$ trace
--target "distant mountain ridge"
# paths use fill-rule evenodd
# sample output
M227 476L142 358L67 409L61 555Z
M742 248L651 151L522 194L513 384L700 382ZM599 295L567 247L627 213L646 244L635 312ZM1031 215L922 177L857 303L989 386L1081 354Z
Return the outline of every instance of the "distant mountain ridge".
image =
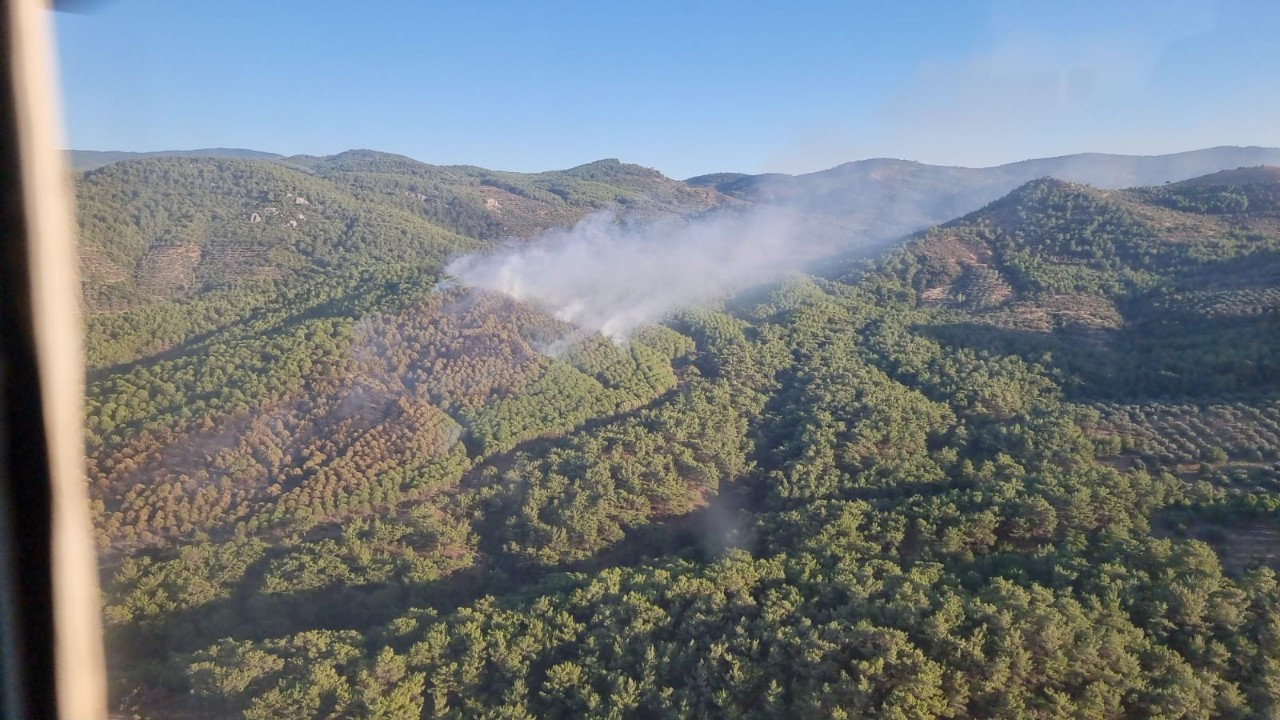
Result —
M1045 176L1110 189L1164 184L1248 166L1280 165L1280 148L1223 146L1167 155L1137 156L1091 153L1028 160L987 168L946 167L895 159L871 159L842 164L831 169L800 175L774 173L755 175L720 173L686 179L687 184L715 189L724 194L746 202L783 204L795 207L811 217L823 217L844 232L856 234L873 243L883 242L973 211L1032 180Z
M345 183L354 181L365 195L373 184L425 204L433 220L456 232L486 239L509 235L528 237L549 226L572 223L589 208L619 207L630 213L699 211L737 203L785 206L802 214L808 227L822 242L876 246L978 209L1031 180L1048 176L1110 189L1177 182L1235 168L1280 165L1280 148L1222 146L1171 154L1143 156L1090 153L1026 160L988 168L949 167L888 158L862 160L803 175L716 173L677 181L649 168L607 159L563 170L534 173L507 172L471 166L432 165L404 156L370 150L352 150L330 156L284 156L250 150L221 148L147 153L69 151L72 166L81 170L147 157L230 158L262 161Z
M1217 146L1190 151L1155 155L1085 153L1030 159L988 167L943 166L895 158L873 158L843 163L828 169L804 174L719 172L687 178L682 182L695 187L711 187L741 199L761 200L791 188L830 187L853 179L890 180L896 175L929 174L941 177L1018 179L1015 185L1045 176L1107 188L1122 188L1174 182L1238 168L1280 164L1280 148L1255 146ZM229 158L280 160L292 165L329 165L398 157L405 166L466 167L476 166L435 166L405 156L371 150L355 149L329 156L285 155L243 148L206 148L189 150L126 151L66 150L72 168L81 172L120 161L152 157ZM603 163L621 164L617 159L605 159L562 171L567 172Z
M1200 186L1266 184L1280 183L1280 166L1272 165L1259 165L1261 166L1242 167L1231 170L1225 170L1203 176L1199 176L1172 184L1176 187L1193 187Z
M1241 168L1280 164L1280 148L1225 148L1149 157L1092 154L1032 160L986 169L940 167L900 160L865 160L802 176L721 174L678 181L651 169L610 158L559 171L521 173L423 163L404 156L368 150L352 150L330 156L282 156L237 148L147 153L72 153L72 161L106 163L78 175L77 192L81 214L81 256L87 306L94 310L119 310L163 299L176 300L248 280L266 280L321 268L327 272L397 262L437 267L459 252L487 247L510 238L534 239L550 228L569 226L591 212L612 211L624 223L760 205L777 205L794 212L811 247L823 254L879 247L911 233L979 209L1029 181L1047 176L1104 187L1155 185ZM1224 209L1250 199L1211 199ZM1187 204L1194 201L1174 195L1163 202Z
M1280 148L1253 146L1218 146L1184 152L1155 155L1133 155L1098 153L1083 153L1018 161L995 166L976 167L936 165L895 158L873 158L844 163L825 170L795 175L774 172L759 174L720 172L692 177L685 180L690 185L716 187L731 194L746 196L763 184L778 183L795 183L800 186L830 183L838 178L865 177L880 179L895 172L909 172L906 168L915 168L917 172L951 173L957 176L1023 177L1023 182L1045 176L1107 188L1117 188L1159 184L1197 177L1223 170L1249 166L1280 164Z
M69 163L73 170L82 171L91 170L125 160L158 157L221 158L261 159L268 160L284 157L275 153L239 148L206 148L190 150L173 150L140 152L120 151L66 150Z

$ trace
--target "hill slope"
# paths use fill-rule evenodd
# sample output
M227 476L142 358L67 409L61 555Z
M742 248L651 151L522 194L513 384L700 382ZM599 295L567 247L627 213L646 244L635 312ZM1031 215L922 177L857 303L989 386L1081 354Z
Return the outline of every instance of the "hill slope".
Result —
M277 162L146 160L82 182L103 206L82 206L82 223L132 223L138 234L98 238L100 251L120 264L153 251L148 229L190 219L201 254L260 203L303 194L334 227L387 213L437 233L419 244L378 229L344 238L315 231L309 244L262 216L261 254L235 267L273 268L260 257L285 257L280 276L223 281L194 267L201 289L92 318L88 469L103 567L115 710L144 717L835 717L1096 717L1265 716L1280 709L1277 627L1280 555L1280 319L1280 210L1266 172L1121 192L1043 178L856 267L755 288L715 309L685 309L618 345L507 298L439 284L428 259L457 239L483 241L406 191L470 202L504 181L532 214L522 224L587 212L608 195L634 197L642 212L683 212L717 200L636 168L607 162L556 173L504 178L475 168L429 168L397 156L357 153ZM230 190L169 214L200 182L230 183ZM137 174L149 189L111 198Z
M713 190L692 188L647 169L609 159L562 171L525 175L469 167L439 167L373 151L353 151L326 158L294 157L276 161L197 157L160 157L120 161L82 174L77 181L83 278L89 310L117 310L191 297L243 283L318 272L332 274L364 267L399 264L438 269L448 256L511 236L530 237L545 229L570 224L592 211L611 210L628 222L664 215L698 213L731 201Z
M155 158L115 163L84 174L77 182L83 279L90 309L122 309L164 299L181 299L251 280L271 280L313 272L343 272L356 267L402 263L437 266L451 253L479 244L406 209L374 205L327 181L270 161L214 158Z

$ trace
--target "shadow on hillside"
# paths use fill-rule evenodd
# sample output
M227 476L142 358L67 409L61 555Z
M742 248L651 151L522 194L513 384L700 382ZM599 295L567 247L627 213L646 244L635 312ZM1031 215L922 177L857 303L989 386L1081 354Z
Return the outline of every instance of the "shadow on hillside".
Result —
M263 558L250 567L237 595L162 615L161 620L111 628L106 641L111 654L121 666L135 666L162 648L171 659L203 648L223 638L259 640L310 631L358 630L363 632L382 626L413 608L431 608L444 616L489 594L514 601L549 592L571 580L572 574L597 572L610 567L627 567L661 559L708 559L749 541L749 522L737 492L731 488L695 510L629 529L623 539L583 560L552 566L497 567L503 561L483 559L479 564L431 582L419 584L381 583L351 586L331 586L295 592L264 594L254 592L274 555ZM183 668L174 665L172 681L180 684Z
M915 326L914 330L948 348L971 350L979 354L1020 357L1029 363L1040 364L1070 394L1093 394L1115 385L1119 368L1113 345L1116 339L1117 331L1094 331L1102 334L1103 341L1082 342L1079 333L1068 331L1041 331L1012 329L974 322Z
M1011 329L970 322L918 326L914 329L947 347L968 349L979 353L1019 356L1029 363L1040 364L1073 400L1191 399L1272 391L1280 387L1280 346L1274 339L1280 336L1280 313L1235 317L1209 317L1188 311L1149 309L1120 330L1093 330L1088 337L1070 329L1043 332Z
M1259 287L1274 287L1280 283L1280 251L1267 250L1211 262L1188 273L1181 284L1185 287L1207 289L1225 289Z
M222 324L207 331L191 335L179 343L168 348L140 356L132 360L85 370L88 383L100 381L114 375L127 373L140 367L197 355L208 349L207 342L237 325L248 325L261 319L264 314L273 310L272 306L263 306L252 311L243 318ZM303 321L324 317L346 317L349 313L344 308L360 298L361 291L354 291L288 315L275 322L270 328L258 334L259 338L272 335Z
M501 471L507 468L516 455L523 454L543 455L556 449L568 447L575 434L591 432L632 415L658 406L671 399L679 392L681 384L678 380L676 385L636 405L616 410L606 414L591 417L579 423L558 429L543 429L544 434L519 441L509 449L485 456L481 462L466 473L459 484L459 489L468 490L476 488L484 471L491 467L496 467ZM471 457L481 456L482 451L475 438L464 435L462 441ZM678 373L689 363L682 361L673 362L673 367ZM455 420L465 424L455 413Z

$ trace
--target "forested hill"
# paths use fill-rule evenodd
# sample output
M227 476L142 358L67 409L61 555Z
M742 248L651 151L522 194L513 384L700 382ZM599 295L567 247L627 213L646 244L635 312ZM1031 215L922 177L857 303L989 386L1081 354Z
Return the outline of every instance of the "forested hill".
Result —
M919 305L964 311L969 321L962 329L939 327L938 331L967 345L1004 352L1016 350L1030 359L1036 352L1050 353L1064 388L1076 395L1104 397L1118 395L1180 397L1273 389L1280 378L1275 303L1280 297L1280 259L1272 249L1280 220L1280 179L1274 166L1224 172L1172 185L1115 192L1051 179L1035 180L975 213L933 229L908 242L888 263L911 284Z
M639 166L606 159L562 171L513 173L466 166L437 166L386 153L356 150L326 157L282 157L252 151L219 149L164 153L72 153L89 170L77 175L85 294L91 311L112 311L305 272L323 272L395 262L437 267L445 256L509 237L530 238L549 228L569 225L594 210L611 210L632 221L705 212L714 208L775 205L799 211L813 237L830 246L875 246L974 210L1032 179L1046 175L1114 187L1182 180L1211 172L1280 161L1280 150L1264 148L1216 148L1174 155L1143 157L1088 154L1029 161L985 169L942 167L895 160L863 160L805 176L717 174L680 182Z
M638 166L607 159L564 170L532 174L510 173L463 166L432 166L397 155L359 150L326 157L299 156L280 159L212 157L152 157L115 162L77 175L82 274L87 308L93 315L200 300L207 295L297 282L301 279L392 266L439 270L446 258L512 237L529 239L548 229L571 225L592 211L611 211L623 222L645 222L666 215L684 216L743 204L712 189L689 186Z
M95 169L110 164L127 160L154 157L181 157L198 158L209 157L242 158L273 159L283 157L274 153L238 148L205 148L207 149L142 152L70 150L66 151L66 159L74 171L85 171Z
M82 221L102 254L123 269L155 255L154 228L189 220L193 280L163 300L135 271L103 289L89 328L88 471L102 570L115 711L144 718L702 717L1095 718L1273 717L1280 709L1280 189L1268 169L1122 192L1042 178L872 258L750 289L713 307L686 308L618 345L507 298L437 282L434 260L489 238L440 208L462 207L502 224L517 207L533 228L626 197L642 212L678 212L729 201L611 161L559 173L499 178L479 169L425 167L395 156L354 154L270 162L156 159L111 165L81 178ZM234 275L201 274L215 248L231 246L230 227L248 248ZM293 228L297 212L344 232Z
M126 160L83 173L77 179L82 267L87 307L92 311L116 311L164 300L178 300L233 286L391 265L437 268L451 255L510 236L529 237L544 229L570 224L593 210L611 209L628 218L701 212L729 201L714 190L688 187L647 169L609 159L563 171L526 175L463 167L438 167L383 153L354 151L324 158L295 157L281 160L193 157L169 157Z

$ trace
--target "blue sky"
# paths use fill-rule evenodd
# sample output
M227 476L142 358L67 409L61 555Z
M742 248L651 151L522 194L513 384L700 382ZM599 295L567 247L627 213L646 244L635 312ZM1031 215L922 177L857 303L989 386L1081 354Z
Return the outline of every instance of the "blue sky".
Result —
M98 0L90 14L55 14L69 148L138 151L222 146L314 155L371 147L427 161L525 171L562 168L609 156L649 166L678 178L714 171L811 171L870 156L978 166L1083 151L1161 153L1222 144L1280 145L1280 3L1272 0L1193 0L1054 2L999 0L788 2L402 2Z

